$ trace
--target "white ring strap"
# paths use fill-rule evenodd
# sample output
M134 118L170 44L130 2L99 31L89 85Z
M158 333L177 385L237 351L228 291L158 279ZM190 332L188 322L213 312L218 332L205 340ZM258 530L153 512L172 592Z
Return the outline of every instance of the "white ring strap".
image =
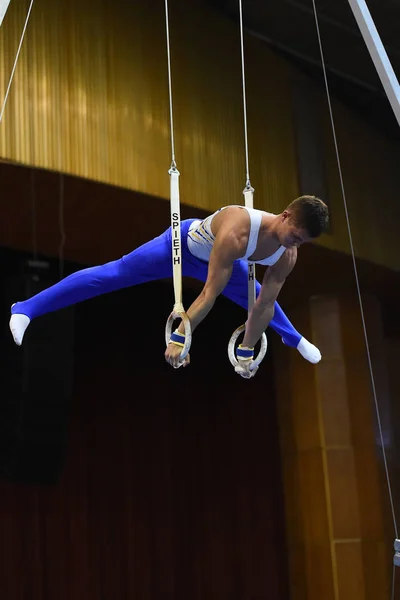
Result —
M182 301L182 263L181 240L181 229L179 183L179 178L180 174L176 167L172 167L169 171L170 179L170 202L171 224L172 254L173 276L173 280L175 300L174 312L180 313L184 312Z
M190 321L185 312L182 301L182 264L180 215L179 177L180 173L173 165L169 171L170 177L170 193L171 227L172 258L173 270L173 279L175 302L174 307L167 321L165 331L166 345L168 345L171 337L173 324L176 319L181 318L184 324L185 330L185 343L182 351L180 355L180 364L182 364L190 349L191 341L191 328Z

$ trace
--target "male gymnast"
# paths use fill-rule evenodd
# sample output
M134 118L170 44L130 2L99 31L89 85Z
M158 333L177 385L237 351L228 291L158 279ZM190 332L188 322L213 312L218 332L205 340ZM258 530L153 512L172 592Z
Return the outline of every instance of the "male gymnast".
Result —
M239 374L247 379L251 376L250 369L255 345L269 325L279 334L286 345L296 348L305 359L314 364L321 360L320 351L297 331L288 319L277 302L277 298L287 277L296 264L298 248L304 243L312 241L327 230L329 219L326 203L314 196L301 196L289 204L283 212L277 215L237 205L223 207L203 220L189 219L181 221L182 274L205 282L203 289L187 311L192 331L202 322L212 308L218 296L222 294L247 310L248 298L248 262L268 266L261 284L256 282L256 301L248 318L243 342L236 351L241 368ZM80 270L27 300L18 302L11 307L10 327L15 343L21 346L25 332L32 319L108 292L172 276L171 226L165 232L119 259L102 265ZM182 322L173 334L165 352L165 359L173 368L179 368L185 328ZM189 354L182 365L186 366L190 361Z

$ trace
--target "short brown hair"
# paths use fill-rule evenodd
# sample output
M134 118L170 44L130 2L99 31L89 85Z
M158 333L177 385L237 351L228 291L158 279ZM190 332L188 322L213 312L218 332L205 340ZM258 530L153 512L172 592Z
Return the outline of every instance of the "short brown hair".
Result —
M315 238L328 230L329 224L329 214L327 205L320 199L315 196L308 195L304 195L291 202L287 208L288 211L292 212L297 225L301 228L306 230L311 238Z

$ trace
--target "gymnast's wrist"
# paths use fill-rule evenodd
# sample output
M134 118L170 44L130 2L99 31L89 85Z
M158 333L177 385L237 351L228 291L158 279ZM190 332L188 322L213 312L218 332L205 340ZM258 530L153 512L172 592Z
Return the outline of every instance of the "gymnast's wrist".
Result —
M183 348L185 344L185 334L180 333L177 328L171 335L170 342L168 343L170 343Z
M236 351L236 357L242 361L252 361L254 357L254 348L251 348L240 344Z

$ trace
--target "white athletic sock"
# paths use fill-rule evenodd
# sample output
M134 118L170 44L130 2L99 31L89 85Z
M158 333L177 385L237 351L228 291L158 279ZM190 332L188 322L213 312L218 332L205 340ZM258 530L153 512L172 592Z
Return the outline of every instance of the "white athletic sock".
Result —
M30 318L23 314L13 314L10 319L9 326L14 339L15 343L20 346L22 342L25 332L30 322Z
M297 347L297 349L304 358L310 362L314 364L320 362L321 358L321 354L318 348L303 337L302 337Z

